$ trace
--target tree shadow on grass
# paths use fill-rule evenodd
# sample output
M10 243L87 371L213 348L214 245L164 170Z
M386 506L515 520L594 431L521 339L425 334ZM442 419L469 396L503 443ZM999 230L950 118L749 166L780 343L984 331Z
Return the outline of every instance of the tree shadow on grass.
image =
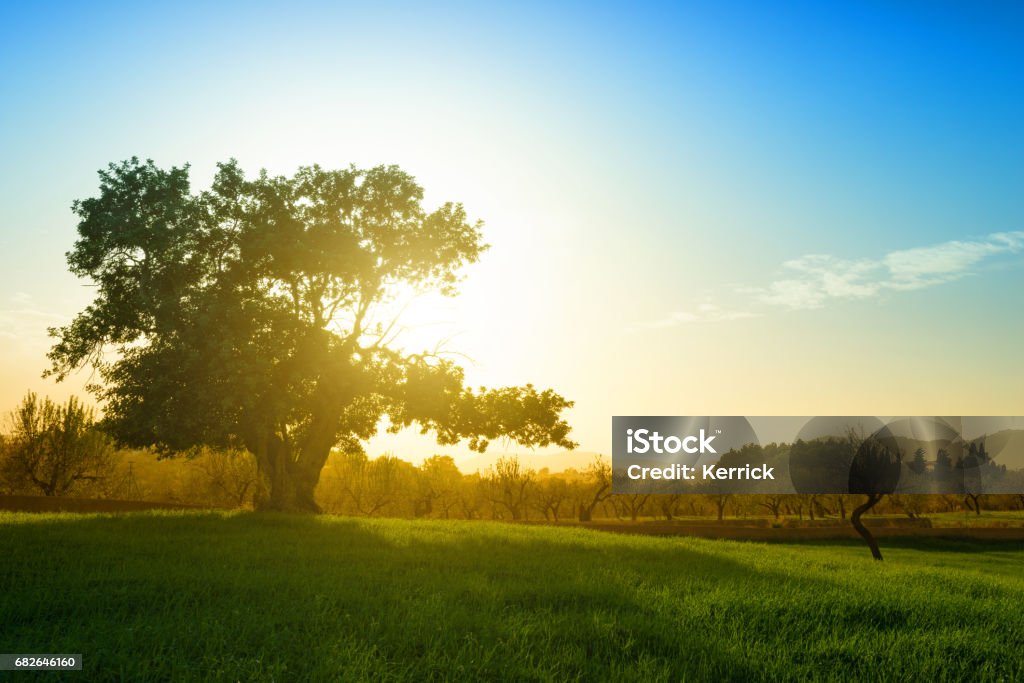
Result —
M645 546L583 532L548 540L522 528L493 524L424 524L253 514L220 514L37 517L27 523L0 525L4 545L17 550L0 565L11 591L4 607L3 651L73 648L102 676L101 662L141 673L139 660L171 643L196 661L208 661L216 642L236 655L257 650L292 661L304 649L316 661L330 661L332 648L375 653L377 667L408 665L410 676L421 664L443 679L463 667L477 675L513 678L594 674L600 670L680 676L680 652L720 679L751 679L755 674L697 631L682 633L665 623L665 613L639 599L651 584L651 572L663 576L667 569L665 555ZM684 549L672 549L671 564L710 576L754 574L727 560ZM73 621L55 643L53 624Z
M483 522L418 522L244 513L149 513L117 516L43 516L15 523L0 520L0 544L12 550L0 563L0 580L12 589L0 601L0 651L82 651L94 679L114 670L137 680L177 678L333 680L343 672L353 677L535 679L618 678L749 680L772 678L758 657L792 658L795 666L817 666L829 653L807 654L796 636L824 628L842 637L844 629L870 624L873 632L902 629L914 622L914 607L850 601L839 615L828 597L840 590L836 579L823 572L782 571L761 560L768 549L762 544L612 535L577 529L547 529ZM810 606L793 597L797 594L811 597Z

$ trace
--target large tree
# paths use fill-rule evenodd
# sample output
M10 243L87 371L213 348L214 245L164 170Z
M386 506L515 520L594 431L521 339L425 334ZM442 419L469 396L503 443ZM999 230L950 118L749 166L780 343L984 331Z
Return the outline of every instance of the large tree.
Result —
M482 452L494 438L504 437L523 445L575 447L561 413L573 404L553 391L527 386L476 390L465 387L463 370L440 353L408 353L393 342L394 322L378 318L399 292L414 290L454 295L463 265L475 262L484 250L480 222L470 222L461 204L447 202L431 212L422 207L423 190L412 177L395 166L333 170L305 166L290 178L262 173L247 179L235 161L220 164L209 191L191 192L188 166L165 169L134 158L101 171L99 196L74 202L79 238L67 258L73 273L94 283L96 299L67 326L53 330L52 371L59 379L82 366L94 365L101 380L92 388L105 405L105 427L121 442L169 453L199 446L242 446L253 453L270 484L266 508L316 511L313 492L332 447L358 452L386 415L393 432L415 424L445 445L468 439L470 448Z

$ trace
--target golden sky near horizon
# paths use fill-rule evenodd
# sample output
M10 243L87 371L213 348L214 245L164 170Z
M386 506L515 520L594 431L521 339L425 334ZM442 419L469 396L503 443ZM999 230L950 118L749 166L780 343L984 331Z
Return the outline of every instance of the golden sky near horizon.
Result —
M29 389L59 398L82 390L87 373L58 386L44 379L47 326L64 324L89 301L90 289L67 273L64 255L75 239L71 200L96 194L98 168L131 156L152 157L160 166L191 163L194 190L206 188L218 162L235 157L248 172L293 173L299 165L398 164L424 185L428 207L454 199L483 221L490 250L467 273L460 298L423 297L407 309L405 344L430 348L440 339L464 361L471 384L553 387L577 404L568 416L583 451L609 452L612 415L1024 415L1024 366L1019 349L1024 333L1024 206L1023 201L1024 51L1012 30L890 8L874 10L879 16L813 15L808 32L777 20L767 33L754 6L748 19L710 7L586 16L536 7L378 15L378 10L324 6L301 30L281 33L298 18L268 9L195 21L171 10L139 8L147 16L126 29L120 15L90 17L88 32L72 11L39 25L26 20L0 52L0 98L16 104L0 111L6 165L0 174L0 408L11 407ZM468 458L465 448L437 447L429 437L380 435L368 448L416 460L441 451ZM880 40L879 21L901 39ZM119 78L96 78L119 63Z

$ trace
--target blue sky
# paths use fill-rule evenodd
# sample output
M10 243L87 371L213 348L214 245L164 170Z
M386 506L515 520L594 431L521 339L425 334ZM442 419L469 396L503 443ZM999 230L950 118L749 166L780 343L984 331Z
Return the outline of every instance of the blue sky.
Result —
M463 301L425 303L412 336L443 330L474 358L470 378L490 384L532 382L554 386L578 401L572 417L584 449L605 450L610 414L1011 413L1020 414L1022 311L1024 195L1024 10L1011 3L708 3L682 5L456 4L428 8L397 4L102 5L27 4L0 9L0 300L0 400L9 405L28 387L56 395L76 389L43 383L44 326L66 320L88 300L89 291L65 272L63 256L75 238L70 202L95 192L97 168L135 154L167 165L191 162L197 188L208 182L216 161L235 156L246 169L291 172L300 164L398 163L419 177L432 201L456 198L487 222L492 249L467 280ZM976 387L944 393L941 367L977 377ZM393 449L426 454L435 447L409 439ZM884 378L874 390L853 385L870 370Z

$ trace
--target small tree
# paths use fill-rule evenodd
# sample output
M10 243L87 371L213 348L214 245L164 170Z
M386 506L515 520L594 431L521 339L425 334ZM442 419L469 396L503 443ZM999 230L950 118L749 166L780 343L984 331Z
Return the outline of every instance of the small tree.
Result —
M856 451L850 467L849 482L849 493L866 495L866 500L854 509L851 516L851 523L868 545L874 559L881 561L883 558L876 540L860 519L882 500L884 496L895 491L899 479L902 462L902 454L894 438L872 436L865 439L851 431L847 440Z
M386 508L400 501L402 491L410 488L405 485L415 471L412 465L403 461L389 453L385 454L374 460L369 460L364 453L345 455L347 470L341 481L342 492L348 497L352 511L359 515L371 517L383 515Z
M18 493L23 486L22 477L17 474L15 468L11 467L10 462L11 445L8 438L4 434L0 434L0 494L7 495Z
M500 457L485 477L492 502L505 508L515 522L524 518L529 491L535 480L535 472L530 468L523 466L518 456Z
M239 450L202 448L196 463L198 470L202 473L214 501L222 502L235 507L242 507L251 502L260 494L261 477L255 459L248 451Z
M109 440L96 429L93 411L85 407L75 396L60 406L47 398L40 400L36 393L29 392L20 405L10 416L11 431L5 440L7 455L4 466L6 478L34 487L47 496L64 496L82 482L95 482L108 477L114 469L114 450Z
M591 483L583 501L579 504L578 515L579 521L584 522L592 521L594 509L611 495L611 467L604 458L598 455L587 470L586 474Z
M463 476L456 491L458 510L464 519L479 519L486 502L486 483L478 472Z
M1001 471L1005 475L1005 467L999 468L992 461L986 449L984 438L968 444L967 453L957 461L956 466L959 481L962 481L966 506L980 516L982 496L986 493L987 482Z
M625 494L616 497L615 501L621 505L622 513L629 516L631 521L636 522L643 511L652 494Z
M568 483L562 476L549 474L546 469L541 472L546 475L538 480L534 491L533 502L536 509L540 511L546 521L558 522L563 505L570 497L570 488Z
M781 515L781 511L784 500L783 496L778 494L773 495L766 495L762 497L762 502L759 503L760 506L766 508L769 512L773 514L775 520L779 520Z
M916 474L924 474L926 470L927 466L925 458L925 451L923 447L918 447L914 452L914 457L908 465L909 469Z
M658 497L658 503L663 515L667 521L671 521L679 514L679 510L683 499L683 494L664 494Z
M707 499L715 506L717 519L719 521L724 521L725 510L732 496L732 494L717 492L706 495Z
M463 476L450 455L434 455L427 459L418 467L417 492L414 512L414 516L442 516L446 519L450 517L450 512L458 501L458 495Z

